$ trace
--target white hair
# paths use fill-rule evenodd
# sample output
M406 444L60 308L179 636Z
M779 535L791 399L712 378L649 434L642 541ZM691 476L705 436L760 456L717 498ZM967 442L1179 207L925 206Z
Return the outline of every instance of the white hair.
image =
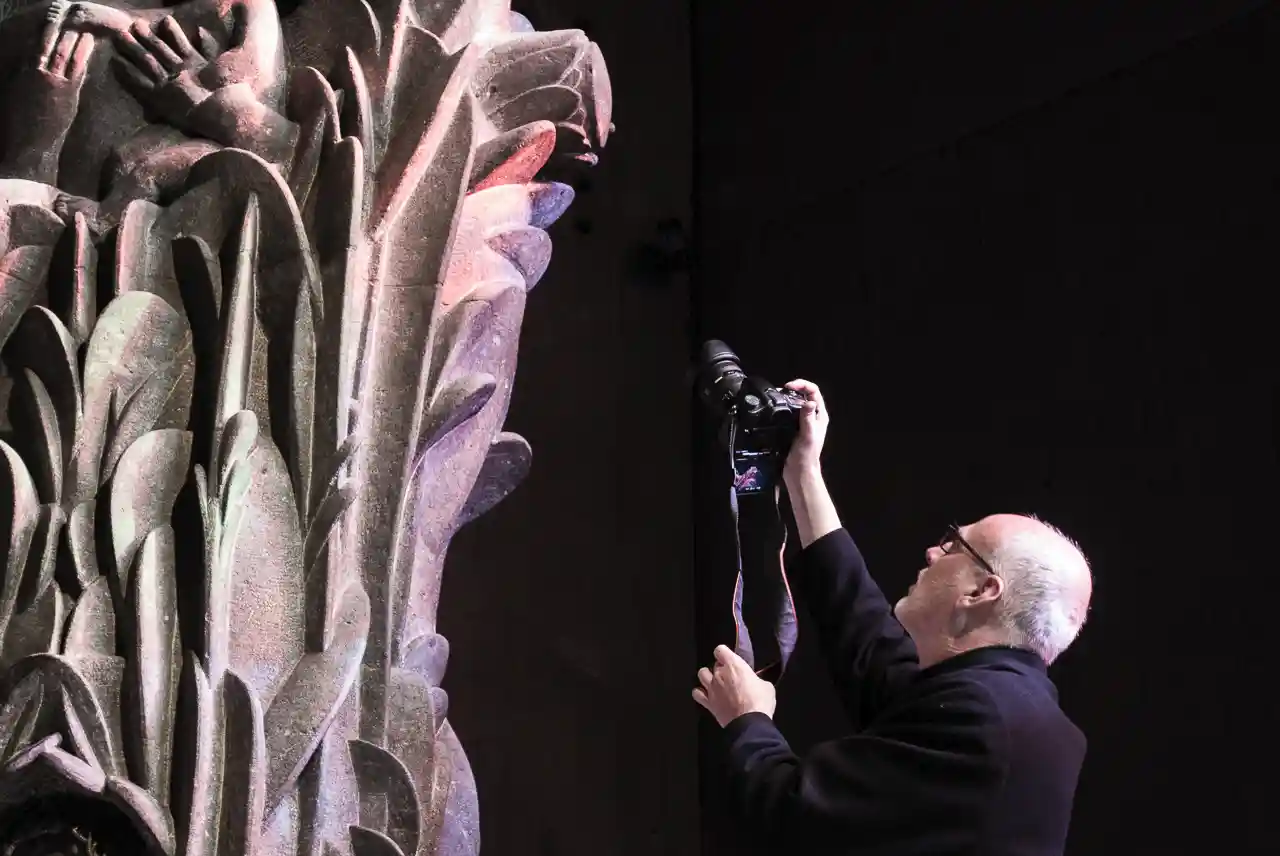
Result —
M990 558L993 568L1005 583L1004 606L1001 615L1013 645L1030 649L1050 665L1077 637L1087 617L1087 598L1080 598L1077 589L1081 566L1086 575L1090 574L1087 561L1078 545L1056 528L1042 521L1035 520L1045 528L1043 532L1024 530L1003 539Z

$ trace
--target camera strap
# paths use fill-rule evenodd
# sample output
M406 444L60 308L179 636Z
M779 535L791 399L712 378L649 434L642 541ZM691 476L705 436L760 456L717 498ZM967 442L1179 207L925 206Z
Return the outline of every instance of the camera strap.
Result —
M729 499L733 520L737 573L732 602L732 609L735 631L734 649L762 678L776 683L784 673L798 638L798 621L795 605L784 564L787 531L780 512L781 485L773 485L770 520L761 524L777 524L782 536L777 553L750 551L750 560L744 563L742 544L742 509L739 496L740 478L735 465L736 425L730 424L728 440L730 467L735 471ZM744 616L744 601L748 586L760 608L749 610L754 614L767 615L773 624L773 645L761 645L759 656L763 663L757 661L757 652ZM748 520L748 528L754 530L756 521Z

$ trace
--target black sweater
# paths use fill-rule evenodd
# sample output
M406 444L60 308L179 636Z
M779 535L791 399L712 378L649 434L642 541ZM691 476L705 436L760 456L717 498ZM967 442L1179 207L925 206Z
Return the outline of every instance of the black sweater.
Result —
M973 650L921 670L914 645L897 620L848 533L841 528L805 548L792 582L816 620L819 642L856 733L818 746L805 759L798 758L769 718L756 712L736 719L725 728L732 786L738 805L755 836L774 852L802 856L833 854L901 856L1056 856L1064 851L1075 788L1085 752L1085 738L1061 710L1043 661L1030 652L1000 646Z

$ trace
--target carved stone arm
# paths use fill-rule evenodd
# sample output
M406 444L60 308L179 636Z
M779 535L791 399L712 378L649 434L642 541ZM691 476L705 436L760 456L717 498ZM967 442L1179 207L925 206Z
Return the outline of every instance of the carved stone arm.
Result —
M282 168L287 168L291 161L299 133L297 125L261 103L247 84L235 84L218 90L195 106L188 116L186 122L189 131L229 147L245 149Z

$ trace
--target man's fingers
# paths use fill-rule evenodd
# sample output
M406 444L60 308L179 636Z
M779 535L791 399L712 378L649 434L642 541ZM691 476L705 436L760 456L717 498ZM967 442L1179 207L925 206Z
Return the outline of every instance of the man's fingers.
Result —
M704 708L710 710L708 697L703 690L696 688L692 690L692 696L694 701Z
M811 400L821 402L822 398L821 391L817 384L807 380L801 379L797 379L785 384L786 388L802 393Z
M717 663L726 667L735 667L739 666L749 668L744 660L735 652L726 645L721 645L716 648L714 653Z
M797 379L786 384L786 388L804 394L808 400L805 406L805 412L815 414L825 413L826 409L820 389L815 383L802 379Z
M709 668L704 667L698 670L697 676L699 681L703 687L709 687L711 684L714 678L713 674Z

